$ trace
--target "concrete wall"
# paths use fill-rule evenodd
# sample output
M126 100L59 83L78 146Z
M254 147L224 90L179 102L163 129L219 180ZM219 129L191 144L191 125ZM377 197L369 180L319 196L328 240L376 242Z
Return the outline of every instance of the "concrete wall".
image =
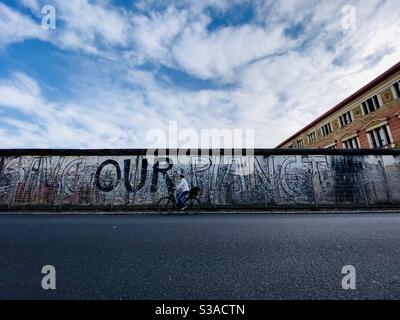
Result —
M363 150L359 151L327 150L256 150L253 156L238 157L226 155L217 156L203 155L183 157L185 164L180 163L173 157L160 157L155 160L147 157L144 151L126 150L85 151L23 150L2 150L0 154L0 210L16 209L23 207L28 209L45 207L59 209L78 208L97 208L104 209L129 207L133 209L154 206L161 197L167 194L167 187L177 182L179 173L185 173L190 186L199 186L202 190L201 199L203 206L214 207L253 207L262 208L285 207L324 207L337 206L364 207L400 205L400 150Z

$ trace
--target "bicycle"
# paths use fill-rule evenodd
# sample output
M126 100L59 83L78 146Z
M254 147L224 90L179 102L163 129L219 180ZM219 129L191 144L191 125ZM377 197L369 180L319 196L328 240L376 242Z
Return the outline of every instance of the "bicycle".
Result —
M197 197L200 191L200 187L195 187L190 190L188 195L184 201L183 205L181 206L178 205L174 193L175 188L168 191L169 195L160 199L157 204L158 208L158 212L162 215L166 215L171 213L175 210L177 210L185 212L190 215L196 214L199 210L201 206L200 200ZM185 208L183 211L181 208Z

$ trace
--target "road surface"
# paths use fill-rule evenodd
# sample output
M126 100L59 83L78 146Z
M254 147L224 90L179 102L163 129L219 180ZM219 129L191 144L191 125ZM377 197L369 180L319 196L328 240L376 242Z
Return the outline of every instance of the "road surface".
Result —
M0 299L243 299L400 299L400 213L371 213L367 214L265 214L211 214L194 216L116 215L0 215ZM41 285L42 275L41 270L44 265L53 265L56 270L56 290L43 290ZM356 268L356 290L342 290L342 268L347 264Z

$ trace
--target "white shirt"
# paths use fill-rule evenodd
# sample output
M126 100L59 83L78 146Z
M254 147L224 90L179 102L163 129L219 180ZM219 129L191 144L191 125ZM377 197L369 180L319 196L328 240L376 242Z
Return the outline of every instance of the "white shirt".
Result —
M189 186L185 178L182 178L181 181L177 187L178 190L183 192L188 191L189 191Z

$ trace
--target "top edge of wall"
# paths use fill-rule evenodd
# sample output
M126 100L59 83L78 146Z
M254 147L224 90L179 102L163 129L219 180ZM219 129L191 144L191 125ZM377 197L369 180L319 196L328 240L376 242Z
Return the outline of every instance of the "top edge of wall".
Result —
M230 156L246 156L293 155L345 155L354 156L377 155L387 155L400 156L400 148L390 149L0 149L0 157L11 156L133 156L150 155L159 156L168 155L172 156L181 155L190 155L217 156L221 155Z

